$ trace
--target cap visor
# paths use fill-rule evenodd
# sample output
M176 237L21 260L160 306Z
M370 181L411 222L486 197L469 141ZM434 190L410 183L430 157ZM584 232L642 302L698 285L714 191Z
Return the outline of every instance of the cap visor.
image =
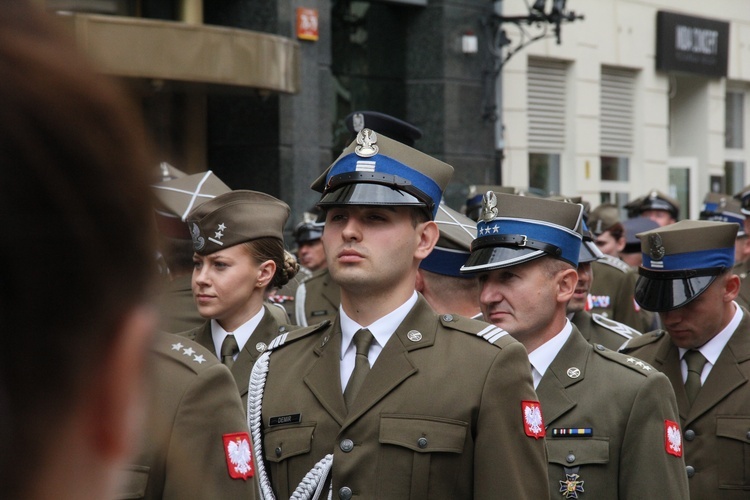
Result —
M426 204L415 197L407 193L391 187L372 183L353 183L344 185L340 188L328 193L324 194L318 205L323 206L348 205L394 205L417 206L426 207Z
M471 273L480 272L512 266L525 263L545 255L545 251L526 248L492 247L485 247L472 251L465 265L461 267L461 274Z
M642 308L654 312L664 312L684 306L707 289L717 276L701 276L689 278L673 279L654 279L639 275L635 289L635 299Z
M579 263L583 263L596 261L603 257L603 255L600 250L596 247L595 243L588 241L583 241L580 248L579 255Z

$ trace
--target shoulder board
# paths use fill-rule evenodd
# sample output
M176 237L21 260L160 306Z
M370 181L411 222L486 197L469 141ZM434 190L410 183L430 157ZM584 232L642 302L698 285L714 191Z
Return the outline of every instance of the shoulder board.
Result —
M592 316L593 321L597 324L609 330L614 332L623 337L629 339L642 336L641 332L638 331L625 324L612 320L600 314L594 313Z
M623 272L623 273L627 273L631 271L630 266L620 259L610 255L606 255L597 262L599 262L606 264Z
M658 373L658 371L649 364L641 360L634 357L625 355L615 351L610 350L599 344L594 344L594 351L603 357L620 365L625 366L635 371L647 376L653 373Z
M205 327L201 326L189 330L168 335L175 335L182 338L186 338L193 341L196 339L199 332L201 330ZM166 331L162 333L167 333Z
M447 328L480 337L484 339L491 344L501 347L507 344L512 338L506 331L498 327L483 321L467 318L459 315L447 314L440 315L441 324Z
M656 330L656 331L645 333L639 337L636 337L627 341L618 351L622 353L628 353L638 348L654 343L664 336L666 332L663 330Z
M215 355L199 344L183 337L168 333L160 332L156 336L152 349L156 354L173 360L197 373L201 370L219 363Z
M331 324L331 320L327 320L311 326L295 328L288 325L284 325L279 328L280 334L271 341L268 346L268 350L275 350L285 345L287 345L295 341L313 334L318 333L328 328Z

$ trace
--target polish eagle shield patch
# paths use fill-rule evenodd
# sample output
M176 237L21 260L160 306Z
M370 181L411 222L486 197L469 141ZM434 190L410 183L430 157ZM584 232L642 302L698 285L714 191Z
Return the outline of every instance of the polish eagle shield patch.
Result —
M247 432L239 432L241 433L223 434L223 441L228 470L230 477L234 479L241 479L246 480L254 476L254 470L249 436Z
M522 401L522 409L524 428L526 435L538 439L545 436L545 428L541 411L540 403L536 401Z
M667 453L677 457L682 457L683 452L681 431L679 425L675 422L669 420L665 420L665 447Z

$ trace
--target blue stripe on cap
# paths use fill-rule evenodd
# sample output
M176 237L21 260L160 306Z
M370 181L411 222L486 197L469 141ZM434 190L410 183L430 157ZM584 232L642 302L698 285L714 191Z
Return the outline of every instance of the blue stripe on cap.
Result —
M430 272L443 275L470 279L474 277L473 275L460 274L460 269L466 262L470 254L469 252L448 249L436 246L428 256L420 262L420 268Z
M580 248L582 241L582 236L577 232L561 226L547 222L529 219L508 219L499 217L487 222L480 220L477 225L477 240L481 240L483 236L514 235L524 235L528 238L556 246L561 249L561 258L576 266L578 265Z
M703 206L703 211L705 212L709 212L716 213L719 207L718 203L706 202L705 202Z
M703 269L722 266L731 268L734 264L734 247L728 247L726 248L712 249L668 255L666 255L660 260L656 261L651 258L649 254L643 252L643 266L648 269L658 271L668 271L692 269Z
M377 154L371 157L365 158L359 156L354 153L351 153L340 159L330 170L326 180L326 185L332 176L359 171L365 171L383 173L397 176L407 180L427 195L432 201L434 205L432 212L433 218L436 214L438 206L442 197L442 193L440 187L434 180L418 171L394 159L382 154ZM357 168L358 162L362 162L368 166L364 168Z

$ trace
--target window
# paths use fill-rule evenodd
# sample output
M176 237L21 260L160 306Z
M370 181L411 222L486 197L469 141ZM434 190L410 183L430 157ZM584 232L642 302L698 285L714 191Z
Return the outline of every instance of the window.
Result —
M744 149L744 122L743 118L744 108L744 93L737 91L729 91L726 93L725 106L725 147L732 149Z
M560 178L560 154L551 154L531 153L529 156L529 182L530 188L534 188L542 190L546 194L560 194L561 187Z

